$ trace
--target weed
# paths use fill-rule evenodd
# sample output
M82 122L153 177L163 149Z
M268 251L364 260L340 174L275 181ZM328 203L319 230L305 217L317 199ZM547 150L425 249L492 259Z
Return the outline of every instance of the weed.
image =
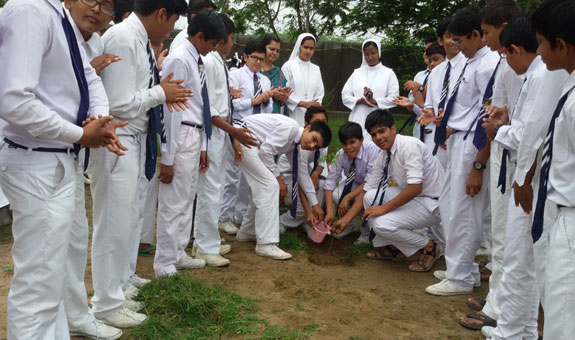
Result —
M302 251L306 251L307 247L306 243L300 240L297 232L291 232L280 236L280 241L279 245L281 249L287 250L291 250L297 252Z

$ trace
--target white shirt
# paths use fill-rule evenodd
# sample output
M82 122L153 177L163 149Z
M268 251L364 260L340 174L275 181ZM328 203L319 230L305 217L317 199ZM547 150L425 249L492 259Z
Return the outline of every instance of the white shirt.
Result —
M198 65L198 61L200 56L195 46L188 40L177 48L164 60L163 67L163 75L168 75L173 72L173 79L184 79L182 86L193 91L194 95L188 99L188 103L189 107L184 110L170 112L164 103L164 116L166 131L166 143L162 143L161 149L162 153L161 163L165 165L173 165L174 160L177 150L182 122L198 125L204 125L202 90ZM206 150L206 140L204 137L202 145L202 150ZM210 84L207 78L205 83Z
M519 94L523 85L525 75L517 75L507 63L506 54L501 54L501 60L496 76L493 89L492 105L502 108L507 105L508 112L512 112L516 103L517 103Z
M575 101L575 72L572 72L567 79L564 84L561 96L571 91L555 123L554 137L553 142L553 152L549 176L548 190L548 194L547 198L558 205L562 205L568 207L575 207L575 133Z
M289 116L297 121L300 126L305 126L305 115L306 109L297 105L301 101L310 101L317 99L320 104L324 96L324 88L320 70L318 66L310 62L305 62L298 57L285 63L281 68L287 80L287 86L291 86L293 91L286 104L286 112Z
M227 86L228 79L225 71L227 67L219 53L214 50L202 58L204 63L210 102L210 109L212 117L220 117L225 120L230 114L230 97L229 89Z
M118 134L132 135L146 133L148 128L148 111L152 108L165 102L166 98L163 89L158 84L149 89L149 80L153 77L146 46L150 43L147 33L142 23L134 12L122 22L113 26L103 35L104 53L117 55L123 59L111 64L102 71L101 75L110 103L110 112L117 120L130 122L127 126L116 130Z
M419 72L415 75L413 80L418 83L422 85L424 84L426 79L428 79L428 75L430 75L431 71L431 69L427 69ZM409 100L413 102L414 100L414 98L411 90L408 95Z
M251 105L251 100L254 96L255 89L254 84L254 74L258 77L262 91L263 92L269 91L271 87L271 82L267 77L260 73L253 73L245 64L242 68L231 71L229 75L229 84L236 89L241 89L244 97L233 99L232 103L234 107L234 119L242 119L253 114L253 110L254 106ZM265 102L261 104L261 113L271 113L273 108L273 100L271 97L266 104Z
M467 60L461 52L451 59L447 59L432 69L432 71L428 79L426 97L424 107L425 109L432 108L436 116L438 115L438 110L441 97L441 93L443 88L443 84L448 64L449 62L451 65L449 83L449 92L454 88L458 78ZM446 106L449 98L449 93L448 92L448 96L445 103Z
M78 83L75 76L67 40L62 25L63 11L59 0L9 0L0 16L0 58L1 62L0 73L0 96L2 103L0 107L0 117L6 121L2 134L17 143L33 148L40 147L69 148L83 136L83 129L76 124L80 98ZM90 65L80 48L84 65L84 70L90 93L90 102L89 115L107 115L109 111L105 93L100 79Z
M299 144L298 149L298 174L297 180L299 187L301 187L305 194L308 200L308 203L312 206L319 204L314 184L310 175L313 170L315 155L316 151L304 150ZM319 149L318 166L326 167L325 161L319 161L320 158L327 156L328 148ZM289 162L290 167L289 171L292 172L293 162L293 150L285 154L286 158ZM279 163L277 167L281 167ZM281 174L283 171L279 170Z
M243 120L246 124L248 129L252 130L254 135L260 142L259 151L259 155L264 165L277 177L281 175L274 160L274 156L285 154L289 158L296 144L300 142L304 129L298 125L296 121L286 116L275 114L256 114L244 118Z
M524 75L524 81L516 104L512 106L515 108L509 112L510 118L510 125L505 125L500 127L496 136L495 141L501 144L505 149L509 150L509 158L511 162L515 162L517 158L517 151L524 134L524 129L526 117L529 113L538 94L541 84L546 72L546 66L538 55L530 65Z
M185 28L180 31L174 38L170 45L169 49L169 53L170 53L183 43L183 42L188 41L188 37L187 30L188 25L186 25Z
M354 182L358 185L363 184L369 177L372 171L373 164L382 150L372 142L367 141L362 144L355 160L355 173ZM350 168L353 160L348 157L341 148L337 153L337 162L329 166L329 173L324 185L324 190L335 190L337 185L340 181L343 173L347 178L350 172Z
M389 163L388 174L390 178L388 185L393 186L396 184L402 190L410 184L422 184L422 192L416 197L421 198L423 197L431 199L420 202L431 212L435 210L438 206L438 199L441 193L444 180L444 171L437 158L433 156L431 151L419 139L410 136L396 135L396 138L390 151L391 159ZM380 182L383 178L384 170L388 155L388 152L382 151L374 163L372 172L364 187L364 191L367 191L378 188Z
M87 59L86 60L89 64L94 58L103 54L104 46L102 39L100 35L94 32L87 41L83 37L75 21L68 10L64 8L64 4L63 2L61 7L63 7L70 21L75 33L75 35L79 45L84 51Z

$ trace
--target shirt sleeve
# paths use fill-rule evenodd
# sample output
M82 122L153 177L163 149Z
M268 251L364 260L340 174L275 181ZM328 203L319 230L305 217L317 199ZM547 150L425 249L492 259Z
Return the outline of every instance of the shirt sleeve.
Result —
M355 74L355 70L354 72L347 80L343 88L341 93L342 95L342 101L345 106L351 110L353 110L355 107L359 98L354 96L353 89L353 79Z
M267 77L263 75L260 74L259 77L260 77L260 81L262 85L262 91L265 92L270 90L271 88L271 83ZM262 103L262 113L272 113L273 111L273 98L270 97L267 102Z
M298 145L298 179L297 177L298 184L302 189L304 191L310 205L313 206L318 204L317 196L314 185L308 170L310 155L312 158L315 151L311 152L303 149Z
M396 99L399 94L399 85L398 80L395 74L392 70L389 70L390 74L388 78L388 82L386 87L387 91L386 90L385 96L379 97L375 97L379 108L382 109L387 109L397 106L391 102Z
M433 109L433 99L434 94L433 89L434 88L432 85L434 80L433 78L437 76L437 73L433 73L433 69L429 76L427 84L427 89L426 96L424 104L424 108L429 110L429 108ZM418 105L413 105L416 106Z
M172 166L175 158L180 132L183 112L174 110L170 113L165 103L164 105L164 121L166 132L166 143L161 143L161 164ZM164 75L169 74L173 72L173 79L183 79L189 76L189 72L186 72L185 67L182 61L174 58L166 58L163 64ZM205 142L203 139L202 147L205 151Z
M387 152L381 152L377 158L373 165L372 171L367 180L364 186L363 190L366 192L373 189L377 189L381 180L382 180L384 167L385 163L387 159Z
M329 170L328 175L324 183L324 189L334 191L337 185L341 178L343 158L342 157L343 150L341 149L336 153L337 161L329 166Z

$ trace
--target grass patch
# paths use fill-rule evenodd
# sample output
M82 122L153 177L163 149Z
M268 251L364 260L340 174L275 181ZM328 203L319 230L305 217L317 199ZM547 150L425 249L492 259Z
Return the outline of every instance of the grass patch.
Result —
M371 243L369 244L353 244L350 251L351 251L352 255L364 255L370 252L374 249L373 245Z
M0 227L0 243L12 242L13 238L11 225L5 225Z
M300 240L297 232L289 232L283 235L280 235L280 240L279 247L285 250L291 250L297 252L302 251L306 251L307 247L306 243Z
M14 269L13 266L5 266L3 267L2 268L2 272L6 272L5 273L9 272L13 272Z
M315 331L318 327L320 326L314 323L309 323L311 324L306 325L302 331L296 331L277 326L267 327L264 331L262 335L259 339L262 340L301 340L310 339ZM255 340L254 338L250 340Z

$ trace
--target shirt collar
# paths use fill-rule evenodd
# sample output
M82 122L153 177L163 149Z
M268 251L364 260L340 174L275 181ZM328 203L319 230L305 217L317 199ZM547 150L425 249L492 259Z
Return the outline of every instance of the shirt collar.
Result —
M63 8L63 3L58 0L44 0L46 1L58 12L61 17L63 17L62 6Z
M466 59L464 55L460 52L458 54L451 59L446 60L452 65L452 67L456 65L462 61L462 60Z
M298 144L302 141L301 140L303 133L304 129L303 127L299 127L297 134L296 133L295 143L299 143Z
M478 50L477 50L473 57L469 58L469 63L471 63L475 61L480 59L487 54L490 50L487 46L485 46Z
M190 42L188 38L186 38L184 43L182 44L188 53L190 53L195 60L198 61L200 57L200 55L196 47Z
M136 14L133 12L123 21L135 28L135 32L137 37L140 41L144 45L148 44L149 40L149 38L146 30L143 24Z
M249 78L253 78L254 74L257 74L253 72L252 72L247 65L244 65L243 68L246 73L251 77Z
M360 147L360 149L357 156L355 157L361 160L363 160L366 150L365 152L365 140Z

